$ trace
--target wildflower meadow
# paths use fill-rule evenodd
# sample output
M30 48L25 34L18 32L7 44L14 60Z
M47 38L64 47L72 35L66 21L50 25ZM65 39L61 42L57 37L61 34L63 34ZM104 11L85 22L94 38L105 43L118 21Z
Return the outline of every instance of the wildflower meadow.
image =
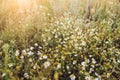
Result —
M0 80L120 80L120 0L0 0Z

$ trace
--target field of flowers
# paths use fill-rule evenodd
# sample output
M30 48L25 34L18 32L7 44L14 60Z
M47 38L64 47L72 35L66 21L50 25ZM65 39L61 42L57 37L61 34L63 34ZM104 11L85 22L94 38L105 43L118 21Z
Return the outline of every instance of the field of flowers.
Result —
M115 0L100 0L102 1L96 0L90 0L89 4L86 4L85 0L82 2L81 0L69 1L68 0L69 4L66 3L67 0L58 0L59 2L58 4L57 0L25 0L30 2L25 3L24 0L18 0L19 4L16 3L17 0L13 0L13 2L10 0L0 0L0 80L120 80L120 3ZM76 4L77 6L72 6ZM80 3L80 5L76 2Z

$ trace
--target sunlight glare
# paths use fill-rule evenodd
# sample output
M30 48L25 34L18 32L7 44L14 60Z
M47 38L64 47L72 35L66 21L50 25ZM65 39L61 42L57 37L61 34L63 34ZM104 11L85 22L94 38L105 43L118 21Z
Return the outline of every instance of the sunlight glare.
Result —
M24 8L29 8L30 6L31 0L17 0L19 8L23 9Z

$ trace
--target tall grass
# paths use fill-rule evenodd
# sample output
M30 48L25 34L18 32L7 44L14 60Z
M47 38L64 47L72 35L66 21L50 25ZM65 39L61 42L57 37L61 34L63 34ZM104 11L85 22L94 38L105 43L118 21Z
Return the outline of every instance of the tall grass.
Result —
M120 33L120 5L117 1L113 0L105 1L107 0L90 0L90 4L86 4L86 0L83 1L79 0L33 0L35 1L30 0L26 3L21 4L16 1L18 0L0 0L0 79L7 80L47 80L109 80L107 79L115 80L119 79L120 73ZM87 18L85 18L86 16L87 14Z

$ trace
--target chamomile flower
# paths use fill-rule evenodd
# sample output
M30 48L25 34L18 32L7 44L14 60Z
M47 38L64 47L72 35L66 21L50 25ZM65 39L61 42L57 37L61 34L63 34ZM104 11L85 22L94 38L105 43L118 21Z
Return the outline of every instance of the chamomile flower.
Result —
M73 61L73 65L75 65L77 62L78 61Z
M24 73L24 77L28 79L29 78L29 74L28 73Z
M79 54L74 54L75 57L79 56L77 55Z
M13 66L13 63L9 63L8 66L9 68Z
M22 50L22 54L25 55L27 54L26 50Z
M86 63L90 63L90 60L88 58L86 61L85 59Z
M82 41L81 45L84 46L86 46L86 42L84 41Z
M29 62L32 62L33 61L32 58L29 58Z
M22 55L19 57L22 59L24 59L24 56Z
M116 61L119 63L120 63L120 60Z
M20 53L18 49L17 51L16 49L15 56L19 56Z
M33 50L35 48L31 46L30 49L31 50Z
M85 80L92 80L91 76L85 76Z
M92 58L92 63L95 64L96 62L94 58Z
M43 64L44 68L47 68L52 64L48 61L47 61Z
M91 73L95 70L93 68L90 68L89 73Z
M41 45L40 47L39 45L39 49L42 49Z
M71 71L68 71L69 74L71 74Z
M69 69L71 68L67 65L66 68Z
M43 55L43 59L47 59L49 57L47 55Z
M38 46L38 43L35 43L34 46Z
M6 75L6 73L4 73L3 72L2 77L5 77Z
M33 67L33 69L36 69L38 65L36 63Z
M86 62L82 62L81 64L82 66L86 66Z
M39 51L37 51L37 55L40 55L42 53Z
M60 63L57 65L57 69L60 69L61 68L61 64Z
M30 56L34 54L32 51L30 51L26 54L28 54L28 56Z
M70 77L71 80L75 80L76 78L77 77L73 74L71 74Z
M102 80L99 78L100 77L93 79L95 80Z

